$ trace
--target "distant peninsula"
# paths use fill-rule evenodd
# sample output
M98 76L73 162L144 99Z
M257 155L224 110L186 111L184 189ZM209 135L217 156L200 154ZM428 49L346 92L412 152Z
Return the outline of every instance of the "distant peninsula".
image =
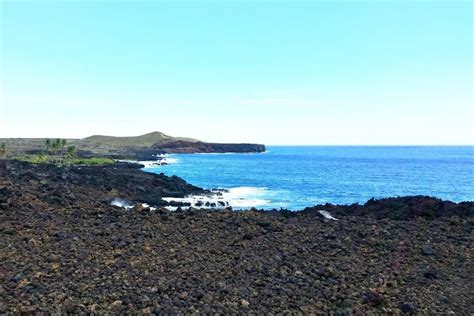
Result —
M67 142L76 146L78 155L82 157L90 157L99 155L103 157L108 157L116 159L124 159L147 160L153 159L159 154L182 153L257 153L266 151L265 145L261 144L241 143L216 143L204 142L193 138L175 137L156 131L139 136L123 137L95 135L81 139L67 139ZM16 154L34 154L42 151L47 138L2 138L0 143L5 143L8 147L10 151Z

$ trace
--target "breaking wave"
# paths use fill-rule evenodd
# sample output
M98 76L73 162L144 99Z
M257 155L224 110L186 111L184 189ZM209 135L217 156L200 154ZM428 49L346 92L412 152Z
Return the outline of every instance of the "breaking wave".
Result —
M211 194L207 195L200 195L190 196L183 198L179 198L165 197L164 200L172 204L173 202L178 203L185 203L190 204L191 207L200 208L211 208L222 209L230 206L231 207L240 209L259 208L267 205L272 202L266 198L270 192L267 188L251 187L235 187L237 188L223 189L216 189L211 191ZM175 210L178 207L170 206L169 209Z
M175 157L170 157L170 156L166 154L164 155L157 155L155 156L159 159L155 160L143 160L145 161L137 160L117 160L121 162L136 163L140 164L144 166L144 169L151 169L165 165L175 164L179 162L179 160Z

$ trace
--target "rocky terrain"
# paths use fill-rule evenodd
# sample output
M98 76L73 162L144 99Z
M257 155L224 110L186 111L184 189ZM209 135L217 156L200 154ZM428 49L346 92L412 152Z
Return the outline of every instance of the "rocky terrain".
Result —
M235 211L191 210L171 212L160 208L154 211L143 207L126 209L109 205L112 199L118 197L132 201L159 204L163 195L181 196L205 192L176 177L147 174L138 170L136 165L118 164L105 167L58 167L51 165L34 165L12 161L0 161L0 313L37 312L71 312L116 313L125 312L179 314L215 313L236 314L291 313L308 315L325 313L344 314L390 313L401 314L471 314L474 309L473 290L472 238L474 202L457 204L428 197L407 197L368 201L365 205L338 206L321 205L298 212L283 211ZM320 215L320 210L325 210L339 220L329 220Z

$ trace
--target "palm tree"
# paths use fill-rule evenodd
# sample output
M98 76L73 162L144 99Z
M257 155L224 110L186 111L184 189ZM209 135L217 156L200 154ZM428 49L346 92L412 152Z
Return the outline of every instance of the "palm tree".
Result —
M72 159L75 156L76 152L76 147L74 146L69 146L67 149L67 157L68 159Z
M52 145L53 151L55 155L58 155L60 148L61 144L61 140L60 139L56 139L53 143Z
M53 162L57 162L57 156L56 158L59 148L60 144L60 140L58 139L57 139L51 143L51 152L53 156Z
M48 154L50 153L52 144L50 139L46 139L45 144L46 150Z
M5 143L2 143L0 146L0 156L3 158L5 156L6 152L6 147Z
M64 155L64 149L67 143L68 142L64 139L61 139L60 144L61 149L60 152L60 156L61 158L59 159L62 159Z

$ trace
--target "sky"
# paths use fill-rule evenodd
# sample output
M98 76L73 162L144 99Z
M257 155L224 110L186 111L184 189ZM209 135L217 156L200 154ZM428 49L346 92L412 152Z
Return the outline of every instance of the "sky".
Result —
M443 145L474 144L473 55L473 3L469 1L255 1L68 1L0 0L0 137L51 137L80 138L95 134L129 136L159 131L175 136L186 136L214 142L256 142L271 145Z

